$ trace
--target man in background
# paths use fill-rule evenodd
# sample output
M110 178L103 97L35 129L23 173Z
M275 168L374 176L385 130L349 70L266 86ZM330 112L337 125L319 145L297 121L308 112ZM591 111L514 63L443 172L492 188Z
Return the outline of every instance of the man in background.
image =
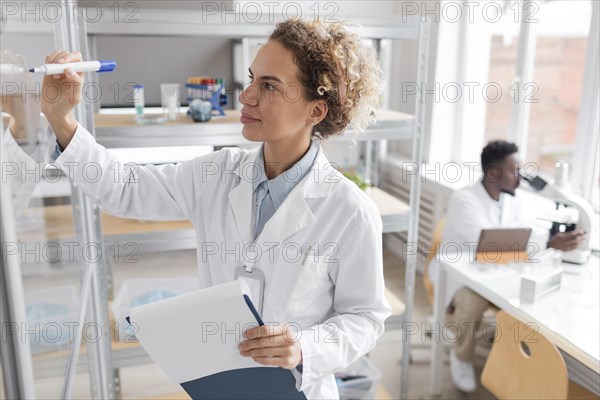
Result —
M563 233L557 233L550 237L547 230L535 229L533 220L525 215L520 199L516 192L521 180L521 163L518 156L518 148L515 144L504 141L492 141L485 146L481 154L481 162L483 177L475 183L456 192L450 198L447 210L446 221L442 237L442 246L452 243L461 246L467 243L477 243L482 229L534 227L530 241L541 250L549 247L565 251L573 250L583 241L585 233L580 229ZM456 388L464 392L475 392L476 382L473 364L475 345L475 333L489 304L485 299L466 287L461 287L448 276L447 290L448 298L449 319L462 328L457 331L456 343L450 354L450 364L452 380Z

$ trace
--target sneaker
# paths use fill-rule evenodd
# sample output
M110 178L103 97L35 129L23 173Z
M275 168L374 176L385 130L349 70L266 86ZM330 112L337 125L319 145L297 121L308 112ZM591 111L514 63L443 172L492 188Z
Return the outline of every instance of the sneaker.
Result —
M453 383L456 388L461 391L467 393L473 393L476 389L475 371L472 363L460 360L456 355L453 348L450 352L450 370Z

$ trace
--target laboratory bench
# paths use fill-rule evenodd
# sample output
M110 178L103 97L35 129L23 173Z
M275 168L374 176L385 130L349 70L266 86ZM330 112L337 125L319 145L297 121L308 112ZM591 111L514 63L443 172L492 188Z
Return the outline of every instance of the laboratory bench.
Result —
M564 359L569 379L598 396L600 392L600 344L598 340L600 328L600 279L599 274L600 260L597 254L592 254L585 264L579 265L563 262L560 286L532 302L521 301L522 278L533 264L502 264L473 262L473 255L467 252L448 251L440 255L434 303L434 315L436 326L444 326L445 321L446 283L449 276L460 285L464 285L502 310L507 312L524 323L531 326L557 347ZM432 397L441 394L443 340L433 342L430 378L430 390Z

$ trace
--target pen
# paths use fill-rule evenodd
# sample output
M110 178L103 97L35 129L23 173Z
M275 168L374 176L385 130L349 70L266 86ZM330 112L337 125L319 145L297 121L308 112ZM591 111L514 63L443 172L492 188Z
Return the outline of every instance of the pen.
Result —
M70 68L75 72L110 72L115 70L116 66L116 62L112 60L102 60L98 61L93 61L57 64L45 64L41 66L29 69L29 72L47 75L52 74L62 74L66 68Z
M2 63L1 65L0 63L0 73L5 74L16 74L24 72L23 68L17 65L13 64L6 64Z
M249 296L245 294L243 296L250 310L254 316L259 326L263 326L265 325L258 312L254 306Z

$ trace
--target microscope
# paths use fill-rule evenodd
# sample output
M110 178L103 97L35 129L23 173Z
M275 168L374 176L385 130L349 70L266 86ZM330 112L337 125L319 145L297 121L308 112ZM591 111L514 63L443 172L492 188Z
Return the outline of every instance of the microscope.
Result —
M583 242L574 250L563 253L563 261L576 264L585 264L589 259L591 252L591 244L590 240L592 228L592 220L594 213L592 208L588 201L579 196L572 193L567 189L556 184L553 184L539 174L536 175L523 173L522 177L536 193L553 201L557 204L557 213L553 215L551 219L552 223L551 235L557 232L571 231L577 228L581 228L586 232L586 236Z

